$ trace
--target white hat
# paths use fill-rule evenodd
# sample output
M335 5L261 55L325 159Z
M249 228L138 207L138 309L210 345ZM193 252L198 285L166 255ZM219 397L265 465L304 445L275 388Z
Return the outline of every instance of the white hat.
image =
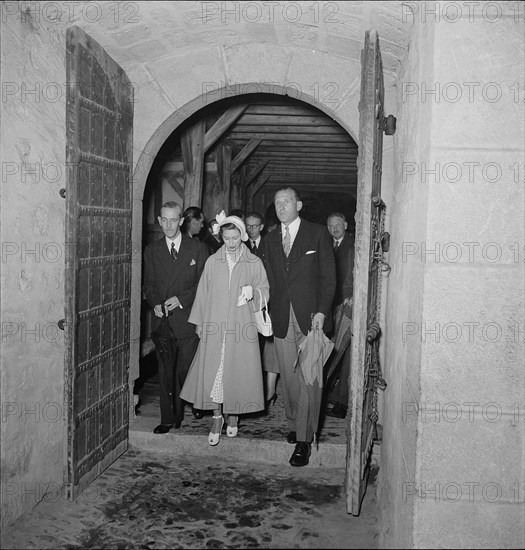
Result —
M248 241L248 236L246 230L245 225L241 218L234 216L226 216L224 210L216 216L216 220L218 223L213 229L213 234L218 234L221 226L231 223L235 225L238 229L241 235L241 241Z

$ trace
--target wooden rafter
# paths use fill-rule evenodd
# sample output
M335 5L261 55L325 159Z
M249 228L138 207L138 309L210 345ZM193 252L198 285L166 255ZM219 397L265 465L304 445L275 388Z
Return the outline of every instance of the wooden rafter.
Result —
M250 170L247 176L246 183L246 187L247 187L253 183L257 177L267 165L269 160L265 160L261 162L256 166Z
M260 139L251 139L244 147L235 157L232 162L231 169L232 173L236 172L237 170L257 148L263 140Z
M246 104L236 106L232 107L225 112L205 134L204 145L204 153L205 155L215 143L245 111L248 105Z

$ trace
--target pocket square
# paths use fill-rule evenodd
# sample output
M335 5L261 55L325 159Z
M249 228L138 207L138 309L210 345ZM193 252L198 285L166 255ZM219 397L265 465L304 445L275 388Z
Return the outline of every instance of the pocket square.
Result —
M312 254L316 252L316 250L309 250L311 251L307 251L306 254L307 255Z
M193 259L192 258L190 265L191 266L195 265L196 263L197 262Z

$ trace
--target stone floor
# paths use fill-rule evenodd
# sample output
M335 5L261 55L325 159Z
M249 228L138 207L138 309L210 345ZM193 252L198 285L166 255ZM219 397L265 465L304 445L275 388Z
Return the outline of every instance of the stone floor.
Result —
M266 412L240 417L238 438L227 438L224 433L218 446L210 447L207 443L211 413L200 420L193 419L189 405L181 428L164 435L153 434L152 430L159 422L158 383L153 375L141 388L139 413L130 424L130 449L112 465L73 503L56 494L47 495L28 515L20 519L2 533L2 548L357 548L376 548L378 533L375 478L377 473L377 459L372 461L372 473L359 518L347 514L344 487L346 448L346 420L327 417L322 419L318 450L312 452L311 463L307 468L293 468L287 463L294 446L285 443L287 429L281 397Z
M346 513L343 487L344 469L332 468L320 469L294 468L262 463L250 463L197 456L173 457L130 449L112 465L73 504L60 495L49 495L28 515L20 519L2 533L2 548L59 548L63 549L88 548L376 548L378 533L375 482L375 470L364 500L360 517L354 517Z

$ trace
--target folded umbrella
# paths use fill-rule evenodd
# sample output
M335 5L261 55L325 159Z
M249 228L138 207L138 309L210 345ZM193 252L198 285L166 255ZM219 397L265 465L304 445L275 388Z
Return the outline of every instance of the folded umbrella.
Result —
M298 354L294 366L294 370L300 365L306 384L313 385L316 380L321 389L323 385L323 367L334 348L334 343L326 336L322 330L315 329L309 331L306 337L299 346Z
M328 381L336 369L349 345L352 337L352 305L349 303L345 303L337 313L334 341L334 345L336 352L331 361L328 373L326 379Z
M159 368L159 385L168 389L171 394L174 390L174 371L173 367L176 355L175 346L175 340L167 316L163 316L157 329L151 333L151 338L156 348L158 360L162 363L165 368Z
M317 329L309 331L307 335L300 344L294 368L300 367L306 384L306 391L308 396L309 412L307 421L311 428L315 439L317 433L323 382L323 366L328 359L334 347L333 342L326 336L322 330Z

